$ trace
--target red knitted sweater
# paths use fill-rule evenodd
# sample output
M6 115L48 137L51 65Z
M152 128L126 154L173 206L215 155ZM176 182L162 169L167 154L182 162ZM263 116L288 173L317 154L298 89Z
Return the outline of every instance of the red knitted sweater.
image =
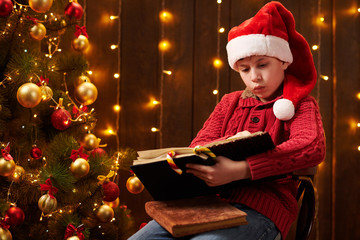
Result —
M259 131L269 132L276 146L273 150L247 158L250 168L252 180L289 173L301 169L316 166L325 158L325 138L318 106L314 98L309 96L302 100L297 107L295 116L290 121L280 121L274 116L272 108L273 104L278 98L272 101L264 103L259 100L247 90L235 92L225 95L216 107L190 146L204 145L215 140L225 139L241 131L247 130L252 133ZM292 223L296 220L297 212L297 202L295 198L297 191L297 182L290 177L284 179L255 183L244 186L235 187L226 198L231 202L241 203L263 214L273 221L285 239Z

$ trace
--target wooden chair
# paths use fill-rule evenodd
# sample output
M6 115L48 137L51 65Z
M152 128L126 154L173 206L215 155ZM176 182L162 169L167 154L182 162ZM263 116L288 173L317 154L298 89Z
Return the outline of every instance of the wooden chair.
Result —
M316 205L315 191L313 183L314 176L317 170L317 166L312 168L309 168L296 171L292 174L294 179L298 180L299 184L298 185L298 192L296 198L299 204L299 208L297 220L295 228L296 228L295 239L293 240L308 240L310 236L311 230L314 222L316 210ZM278 240L282 239L280 233L279 233L274 240Z
M316 199L314 186L313 184L314 176L318 168L316 167L306 169L297 171L293 173L293 177L299 181L298 189L297 200L300 206L299 207L298 217L296 225L296 231L295 240L308 240L310 235L315 218L316 210Z

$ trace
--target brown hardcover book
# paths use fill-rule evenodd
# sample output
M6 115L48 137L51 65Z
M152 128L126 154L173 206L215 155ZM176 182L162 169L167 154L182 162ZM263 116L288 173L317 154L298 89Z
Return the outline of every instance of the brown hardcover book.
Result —
M188 163L195 163L207 165L215 164L214 160L201 154L195 154L192 148L180 148L176 147L172 148L157 149L138 152L138 159L134 160L133 164L131 168L143 184L147 190L155 200L172 200L184 198L188 198L218 193L224 187L210 187L202 180L191 174L187 174L185 165ZM250 135L233 139L229 139L211 143L204 146L209 148L216 156L224 156L236 161L245 159L246 157L261 153L274 148L274 144L270 136L267 132L257 132ZM166 154L173 149L176 154L173 160L178 167L184 172L180 175L171 168L166 159Z
M228 228L237 226L247 224L246 218L247 214L228 203L214 196L208 196L204 197L197 197L188 199L164 201L150 201L145 204L145 209L148 215L158 222L163 227L175 237L180 237L224 228Z

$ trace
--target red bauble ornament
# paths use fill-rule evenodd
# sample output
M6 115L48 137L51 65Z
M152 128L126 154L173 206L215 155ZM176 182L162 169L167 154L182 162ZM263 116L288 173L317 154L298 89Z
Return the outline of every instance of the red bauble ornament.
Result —
M19 225L20 224L24 221L25 217L23 210L17 207L10 207L7 211L5 216L5 220L6 224L13 226Z
M106 155L106 151L101 148L96 148L91 152L91 156L94 157L97 155L100 156Z
M54 111L52 115L51 116L51 122L54 128L58 129L59 130L64 130L68 128L70 126L71 122L71 117L70 113L67 110L60 108L58 110Z
M40 159L42 156L42 150L38 147L35 145L34 145L31 150L30 155L33 159Z
M13 4L11 0L0 0L0 16L3 17L7 17L12 12L13 8Z
M103 188L104 197L103 200L107 202L111 202L116 200L119 196L120 191L118 185L113 182L109 181L110 182L104 182L102 186Z
M75 2L70 2L65 9L65 15L69 17L70 18L75 18L77 20L81 19L81 18L83 14L83 9L81 5L79 3Z

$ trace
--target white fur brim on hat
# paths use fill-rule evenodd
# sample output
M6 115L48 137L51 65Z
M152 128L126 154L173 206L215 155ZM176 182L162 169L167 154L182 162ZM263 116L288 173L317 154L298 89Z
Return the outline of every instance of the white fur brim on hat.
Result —
M275 57L284 62L292 63L293 57L288 42L282 38L270 35L258 34L251 34L247 35L243 35L235 38L229 41L226 47L228 55L228 60L229 64L232 69L236 70L236 62L241 59L251 56L258 55L262 55L271 57Z

